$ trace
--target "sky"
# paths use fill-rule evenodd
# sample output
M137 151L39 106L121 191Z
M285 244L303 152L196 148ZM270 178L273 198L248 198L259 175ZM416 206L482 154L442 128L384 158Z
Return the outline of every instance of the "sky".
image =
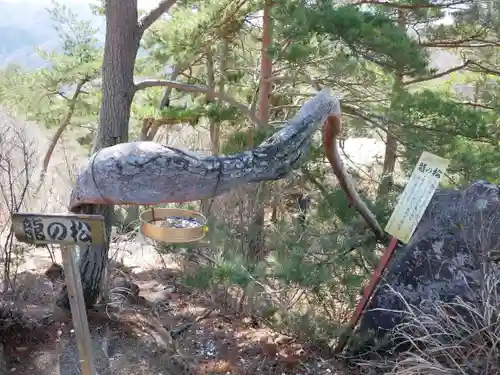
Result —
M2 3L18 4L18 6L14 6L12 12L6 12L10 15L0 20L0 27L9 30L13 25L17 28L17 32L22 36L22 32L27 33L36 34L31 37L46 38L49 45L42 45L42 47L50 49L54 48L52 39L58 39L48 33L53 30L45 23L44 29L34 32L31 25L36 24L42 18L47 18L45 8L50 8L52 0L0 0L0 8ZM10 35L11 42L9 46L9 38L5 39L5 34L3 39L5 43L0 43L0 67L7 62L17 61L20 59L30 60L26 57L31 55L32 45L28 37L20 41L20 47L14 51L2 47L12 47L12 41L15 41L16 36ZM100 0L58 0L58 1L71 7L79 14L83 17L89 17L93 26L99 28L102 32L105 20L100 17L92 17L90 9L85 5L100 2ZM139 9L145 11L155 6L161 0L138 0ZM26 8L30 10L29 15L18 11ZM441 23L450 23L451 17L446 17ZM256 18L253 23L259 24L262 19ZM25 25L29 28L26 30L22 29Z
M138 0L138 5L140 9L148 9L153 6L157 4L159 0ZM97 2L94 0L57 0L60 2L66 4L76 3L83 4L89 4ZM53 0L28 0L28 2L33 2L33 3L50 5L52 1ZM26 2L26 0L2 0L2 2Z
M91 3L95 1L87 0L60 0L60 2L67 3ZM138 0L139 5L143 4L146 5L153 5L159 2L157 1L159 0ZM34 2L46 4L50 4L53 0L31 0ZM9 2L21 2L24 0L4 0L2 1Z
M137 0L139 9L144 10L150 9L156 5L160 0ZM88 4L95 3L99 0L57 0L60 2L67 4L75 3L82 4ZM49 5L53 0L2 0L2 2L23 2L21 1L35 2L38 4L45 4ZM440 23L449 24L453 21L449 14L443 19L438 22Z

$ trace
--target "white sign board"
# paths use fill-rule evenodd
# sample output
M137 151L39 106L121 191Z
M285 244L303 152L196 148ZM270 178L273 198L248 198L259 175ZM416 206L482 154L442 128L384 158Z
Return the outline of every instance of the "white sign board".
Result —
M385 231L406 244L409 242L413 234L437 188L449 164L449 160L424 151L421 156L403 192L399 198L398 202L386 226Z

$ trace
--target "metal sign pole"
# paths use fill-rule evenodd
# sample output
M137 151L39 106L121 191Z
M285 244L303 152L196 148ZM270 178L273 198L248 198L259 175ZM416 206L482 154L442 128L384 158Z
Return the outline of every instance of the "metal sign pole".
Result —
M350 321L340 338L334 350L335 355L340 353L344 348L375 290L396 248L399 240L405 244L408 244L437 188L447 168L450 161L425 151L421 155L421 156L404 190L399 198L398 202L386 226L385 231L392 236L389 244L380 260L378 265L373 274L370 282L365 289L362 299L360 300Z
M91 340L86 311L80 274L75 255L77 245L104 244L104 222L102 216L94 215L56 215L17 213L12 215L12 225L15 236L19 241L32 244L56 244L60 245L63 262L72 318L83 375L96 375L96 371L92 353Z

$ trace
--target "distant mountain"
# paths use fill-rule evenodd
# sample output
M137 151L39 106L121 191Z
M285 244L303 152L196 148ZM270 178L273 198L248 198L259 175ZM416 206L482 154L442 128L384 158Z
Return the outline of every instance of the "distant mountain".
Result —
M54 28L54 24L46 8L51 8L51 0L0 0L0 10L1 14L0 21L0 67L3 67L10 63L14 63L22 65L28 68L36 68L41 66L45 63L37 54L35 50L35 46L50 50L56 49L60 46L60 42L57 33ZM82 19L90 20L94 26L102 28L104 21L101 17L93 15L89 7L89 1L73 0L64 0L63 3L67 4ZM104 39L104 31L101 38Z
M50 50L57 49L61 44L47 9L52 7L52 0L0 0L0 68L4 67L10 63L15 63L31 69L43 66L45 62L36 53L35 46ZM82 19L91 21L92 25L100 30L98 39L104 41L105 22L103 17L93 15L88 4L97 2L97 0L58 0L67 5ZM431 66L441 71L460 64L461 60L446 51L433 50L431 54ZM138 0L139 8L148 9L156 4L159 0Z

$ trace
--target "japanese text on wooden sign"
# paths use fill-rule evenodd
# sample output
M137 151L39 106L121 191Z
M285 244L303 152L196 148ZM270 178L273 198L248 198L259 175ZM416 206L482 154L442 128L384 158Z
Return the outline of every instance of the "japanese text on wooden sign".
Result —
M18 241L33 244L59 244L61 249L72 319L76 335L77 344L83 375L97 375L93 358L90 333L87 318L81 278L74 251L77 245L105 244L103 216L93 215L61 215L26 213L17 213L12 215L12 228Z
M404 243L407 244L410 240L445 172L449 164L449 160L424 151L421 156L403 192L399 198L398 202L386 226L385 231L391 235L397 238Z
M104 241L104 224L101 216L89 215L58 215L17 213L12 215L12 224L16 238L20 241L33 244L64 244L68 245L97 244L102 244Z

